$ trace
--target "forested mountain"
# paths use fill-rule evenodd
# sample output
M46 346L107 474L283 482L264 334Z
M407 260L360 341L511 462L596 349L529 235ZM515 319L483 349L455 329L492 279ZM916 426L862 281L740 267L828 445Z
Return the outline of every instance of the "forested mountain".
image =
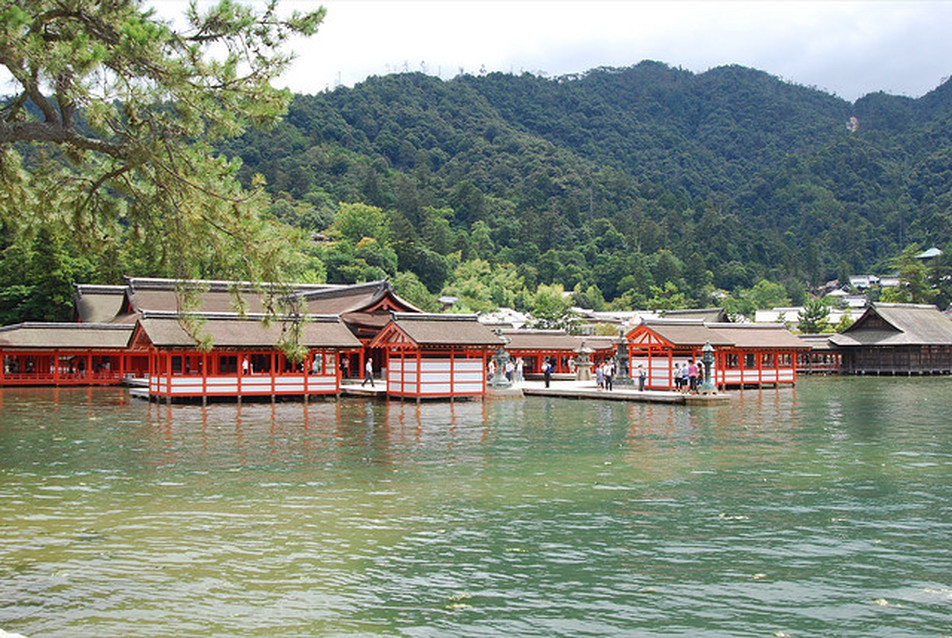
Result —
M554 78L496 73L445 80L414 73L374 77L353 88L296 97L284 122L269 132L251 132L222 149L242 159L245 179L260 172L278 201L272 212L287 221L321 231L333 222L338 202L362 203L383 209L391 228L381 244L395 252L398 269L414 271L433 293L441 291L456 264L473 259L514 264L530 290L547 283L641 305L660 289L705 304L712 286L730 291L767 279L783 283L796 301L806 286L874 268L882 268L910 242L946 247L952 223L952 84L947 82L919 100L873 93L853 104L815 89L791 84L759 71L731 65L696 74L651 61L627 68L595 70L576 76ZM330 281L359 277L366 269L352 269L353 257L323 253ZM387 270L386 254L375 265Z
M952 81L917 99L874 93L852 103L813 88L794 85L760 71L732 65L697 74L653 61L626 68L603 68L559 78L494 73L443 80L415 72L371 78L355 87L294 97L286 116L275 126L218 141L217 152L240 163L239 177L249 189L266 183L265 220L279 221L331 240L287 245L286 278L345 283L387 277L415 304L433 309L438 294L459 296L462 310L486 310L506 304L558 317L563 290L574 291L572 302L586 307L659 308L720 303L736 311L804 301L807 291L829 280L863 272L895 270L896 258L913 245L941 247L946 254L930 277L950 284L935 300L944 306L952 297L952 221ZM174 276L174 256L142 241L134 228L104 227L100 243L66 225L21 233L5 225L0 274L1 322L69 316L70 282L119 283L122 275ZM197 241L208 255L195 277L235 278L231 263ZM43 152L23 148L25 168L42 166ZM30 312L22 301L49 298Z

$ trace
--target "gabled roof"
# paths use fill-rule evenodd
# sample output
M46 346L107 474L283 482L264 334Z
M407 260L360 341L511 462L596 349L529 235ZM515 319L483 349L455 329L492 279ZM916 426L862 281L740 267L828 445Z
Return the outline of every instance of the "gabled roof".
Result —
M89 349L119 349L127 347L133 331L133 325L98 324L94 323L40 323L26 322L0 328L0 349L10 350L20 348L49 350L58 349L84 350Z
M200 313L241 313L256 314L266 312L268 306L282 299L305 293L335 289L339 287L322 284L299 284L255 283L240 281L208 280L184 280L129 277L126 295L129 309L133 312L156 311L180 311L184 300L190 295L194 295L195 307L189 310Z
M108 322L117 316L122 308L126 290L126 286L116 285L99 285L77 284L74 299L75 317L77 321L85 323L97 323Z
M936 247L932 247L915 256L917 259L924 260L932 259L932 258L940 256L943 254L941 250Z
M366 283L334 287L321 290L303 291L299 296L304 301L309 312L315 314L340 315L354 313L368 312L383 304L381 302L387 301L385 310L392 310L421 313L422 311L397 295L390 282L385 279Z
M328 284L317 284L297 283L283 284L254 282L234 280L187 280L166 278L126 277L130 290L161 290L174 291L179 290L183 287L193 287L210 292L231 292L235 290L243 292L254 292L270 286L300 293L314 291L345 287L340 285Z
M832 342L840 346L885 345L889 346L908 345L952 345L952 322L933 305L875 303L868 308L859 319L842 333L831 337Z
M417 345L421 347L456 346L481 347L490 347L504 345L504 341L491 330L478 322L476 315L401 313L394 312L390 322L371 344L371 347L385 347L395 335L396 330Z
M583 336L571 335L559 330L503 330L503 337L508 342L506 346L507 350L524 350L576 352L584 345L593 350L601 350L613 348L612 338L608 337Z
M729 346L733 344L728 338L713 331L699 319L659 319L657 320L647 320L640 326L634 329L629 335L640 329L648 329L675 346L684 347L702 347L706 342L710 342L712 346Z
M792 333L782 324L747 324L725 323L706 323L707 327L731 342L737 348L773 348L796 349L809 349L810 345Z
M803 342L781 324L746 324L711 322L685 319L663 319L644 322L643 327L635 328L629 335L641 330L649 330L676 347L700 347L708 342L714 347L808 349L809 345Z
M834 333L806 333L797 335L798 337L808 345L812 351L827 351L835 349L830 339L834 336Z
M698 319L707 322L729 322L727 311L723 308L715 307L713 308L670 310L664 311L662 316L666 319Z
M202 324L197 328L198 336L209 336L214 347L220 348L239 347L251 347L274 348L290 327L290 321L272 320L266 324L263 315L250 315L240 316L235 313L204 315ZM196 339L186 331L175 313L145 313L139 321L138 327L155 347L178 347L189 348L196 346ZM359 341L337 317L311 317L305 321L300 338L301 344L308 347L354 348L361 345Z

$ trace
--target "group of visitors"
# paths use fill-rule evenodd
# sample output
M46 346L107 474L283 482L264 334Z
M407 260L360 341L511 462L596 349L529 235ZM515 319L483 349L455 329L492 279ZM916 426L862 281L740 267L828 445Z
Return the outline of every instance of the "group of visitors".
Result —
M613 388L613 380L616 372L614 359L608 359L596 367L596 382L599 390L606 390L611 391Z
M698 393L699 367L693 358L689 362L682 364L676 362L673 374L676 390L683 393Z
M524 360L520 357L514 360L511 359L507 360L503 367L503 373L506 379L510 383L520 383L524 381ZM487 368L487 378L490 382L497 373L495 359L490 359Z

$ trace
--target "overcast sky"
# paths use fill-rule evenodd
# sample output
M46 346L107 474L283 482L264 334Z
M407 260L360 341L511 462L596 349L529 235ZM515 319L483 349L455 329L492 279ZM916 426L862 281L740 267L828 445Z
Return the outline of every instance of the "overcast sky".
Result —
M838 1L746 2L499 0L468 1L458 0L329 0L319 3L302 0L283 0L282 7L306 10L320 4L327 8L327 18L316 37L292 43L297 58L280 83L299 93L314 93L340 85L352 86L369 76L406 70L421 71L447 79L460 73L488 71L544 73L554 77L602 66L629 66L648 58L697 72L729 63L753 67L796 83L820 88L852 101L870 92L881 91L917 97L935 88L952 73L952 1ZM174 0L153 0L166 12Z

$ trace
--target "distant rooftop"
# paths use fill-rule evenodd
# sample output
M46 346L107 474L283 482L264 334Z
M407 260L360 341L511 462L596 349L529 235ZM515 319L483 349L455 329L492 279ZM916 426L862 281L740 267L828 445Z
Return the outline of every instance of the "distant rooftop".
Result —
M941 250L936 247L932 247L915 256L917 259L924 260L928 260L939 256L943 254Z

